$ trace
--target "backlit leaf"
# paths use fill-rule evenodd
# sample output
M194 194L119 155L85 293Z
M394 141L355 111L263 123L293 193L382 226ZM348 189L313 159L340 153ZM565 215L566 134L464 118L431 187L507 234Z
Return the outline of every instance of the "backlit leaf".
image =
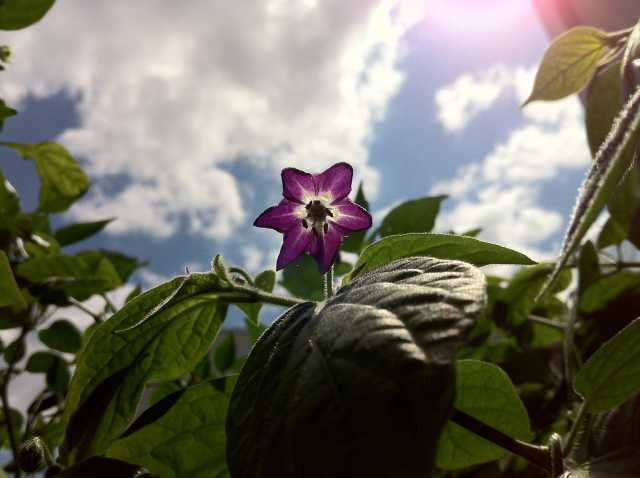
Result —
M537 100L556 100L578 92L585 87L593 75L599 62L607 52L608 46L605 33L592 27L578 26L558 36L546 51L536 75L532 93L524 104Z
M3 291L0 295L0 307L5 306L9 306L14 307L19 310L25 309L27 305L16 282L6 254L0 250L0 291Z
M63 146L55 142L47 141L33 144L22 144L7 142L0 142L0 145L12 148L22 156L35 162L40 182L39 209L45 212L60 212L65 210L89 189L89 180L78 164Z
M55 231L54 236L62 247L67 245L81 241L94 235L101 231L108 224L113 221L113 218L100 221L81 223L75 223L66 225Z
M375 269L396 259L413 256L426 256L444 259L461 260L477 266L492 264L515 264L530 265L535 263L523 254L501 246L481 241L471 237L446 234L420 233L413 233L383 238L365 248L354 266L353 271L345 276L343 283L361 274Z
M457 370L455 408L514 438L525 440L531 439L529 419L526 409L508 375L496 365L475 360L459 360L456 366ZM496 460L509 453L495 444L480 437L448 420L440 439L437 458L437 466L446 470L460 469L476 464Z
M590 314L606 308L608 304L625 292L640 288L640 273L628 271L621 271L616 273L602 277L585 290L580 300L580 310L581 312Z
M180 277L152 289L136 297L95 330L78 356L76 370L69 388L64 417L66 428L65 440L61 450L61 460L67 464L75 463L95 454L103 453L126 428L133 417L145 384L150 380L167 381L176 379L191 371L205 355L213 342L226 315L227 305L219 300L218 278L212 274L191 274L184 278Z
M433 229L442 201L448 196L435 196L433 197L425 197L404 202L391 210L382 221L378 231L381 237L393 235L410 233L429 232Z

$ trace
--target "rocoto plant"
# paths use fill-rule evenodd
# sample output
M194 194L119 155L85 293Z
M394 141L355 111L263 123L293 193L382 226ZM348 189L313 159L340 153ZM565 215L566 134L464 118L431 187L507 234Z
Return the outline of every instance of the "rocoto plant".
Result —
M44 323L58 305L84 307L83 300L122 284L139 262L104 250L65 255L59 247L99 231L105 222L73 225L51 232L46 214L62 211L85 192L89 182L61 145L1 143L35 162L42 181L38 211L22 213L15 192L2 177L0 185L0 322L3 328L18 328L20 338L3 349L6 366L2 373L2 446L12 449L15 461L4 468L16 476L43 468L48 477L226 477L240 478L331 477L401 478L454 477L640 477L640 264L624 258L640 245L640 193L637 168L637 131L640 120L640 26L614 33L578 26L555 39L541 63L529 101L558 99L582 91L593 164L581 192L557 262L537 263L519 252L474 238L480 231L432 233L443 196L415 198L398 205L372 225L362 184L351 202L352 168L344 161L314 174L288 168L282 171L283 201L262 213L254 223L283 234L283 245L275 269L252 275L215 257L209 273L188 273L133 297L121 309L95 314L96 324L82 336L66 322ZM10 378L22 373L46 373L47 386L24 420L7 402ZM21 28L41 17L53 2L6 0L0 3L0 28ZM242 310L253 345L248 357L236 356L232 335L212 347L231 305ZM40 339L55 352L33 353L21 368L24 336L37 330ZM486 274L479 268L493 264L521 265L510 278ZM268 327L259 317L264 303L287 309ZM609 216L594 240L584 240L585 234L605 206ZM1 102L1 120L17 113ZM65 379L70 359L76 365L70 382Z

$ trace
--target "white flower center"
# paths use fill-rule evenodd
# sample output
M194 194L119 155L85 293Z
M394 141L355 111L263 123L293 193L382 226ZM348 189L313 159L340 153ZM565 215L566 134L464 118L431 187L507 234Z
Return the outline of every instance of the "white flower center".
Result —
M305 205L306 214L302 220L302 224L305 229L310 227L319 234L322 232L326 233L328 230L327 217L334 217L334 214L331 208L326 205L324 201L317 199L312 199Z

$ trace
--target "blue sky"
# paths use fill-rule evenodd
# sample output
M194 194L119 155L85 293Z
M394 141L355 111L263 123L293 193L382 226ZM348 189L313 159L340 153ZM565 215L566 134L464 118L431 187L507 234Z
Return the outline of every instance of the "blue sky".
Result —
M0 43L10 44L15 58L0 82L0 95L21 112L7 122L0 138L17 141L60 140L82 162L93 182L92 192L55 220L57 224L118 216L104 233L81 246L112 248L150 261L150 266L135 277L147 287L185 270L205 270L216 252L254 272L274 265L281 238L276 232L251 228L252 220L280 197L279 169L289 165L317 172L337 161L352 162L371 202L373 215L403 200L433 193L450 193L437 227L441 230L484 227L481 238L519 249L538 259L554 255L589 158L577 99L520 108L548 39L528 0L441 0L394 2L379 0L346 2L338 1L191 2L192 10L167 2L164 9L151 8L152 2L66 0L57 4L42 22L25 31L1 35ZM24 208L34 207L38 198L34 167L3 149L0 167L22 196Z

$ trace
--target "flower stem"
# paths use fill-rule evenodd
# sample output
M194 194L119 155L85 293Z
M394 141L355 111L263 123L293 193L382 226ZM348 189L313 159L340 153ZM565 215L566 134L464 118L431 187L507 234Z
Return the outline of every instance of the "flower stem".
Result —
M566 457L571 453L576 443L576 440L582 431L582 426L583 422L586 417L586 401L583 401L579 407L572 427L567 437L563 451L563 455Z
M325 299L327 299L333 296L333 265L331 265L329 269L324 276L325 294Z
M513 438L495 429L475 418L459 410L454 408L452 415L449 417L453 422L477 435L490 441L509 451L514 454L523 458L532 464L547 471L551 471L551 456L548 448L530 444Z

